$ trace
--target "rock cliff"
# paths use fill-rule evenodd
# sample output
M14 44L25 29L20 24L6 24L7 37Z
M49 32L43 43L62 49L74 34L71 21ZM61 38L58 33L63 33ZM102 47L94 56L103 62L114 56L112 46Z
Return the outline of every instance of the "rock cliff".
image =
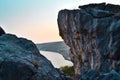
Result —
M68 46L70 47L70 55L71 59L74 64L75 74L79 76L83 80L110 80L105 77L109 77L107 76L108 74L110 79L110 74L114 74L118 77L111 77L111 80L116 79L114 80L119 80L120 78L120 74L119 76L120 70L120 6L118 5L109 4L103 3L99 3L101 4L90 4L82 6L79 6L79 9L71 10L66 10L68 9L62 10L60 11L58 15L58 21L59 33L60 35Z
M22 38L19 38L14 35L10 34L4 34L0 36L0 80L65 80L69 79L57 69L53 67L53 66L49 60L48 60L43 56L39 53L39 51L36 46L32 41Z

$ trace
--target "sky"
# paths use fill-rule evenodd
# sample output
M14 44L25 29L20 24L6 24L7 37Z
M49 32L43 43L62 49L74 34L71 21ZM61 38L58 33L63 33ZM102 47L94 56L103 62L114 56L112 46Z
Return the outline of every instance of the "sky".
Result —
M57 21L57 16L59 11L63 9L78 9L78 6L81 5L92 3L97 3L104 2L116 4L120 4L120 0L0 0L0 26L4 29L6 33L16 34L19 37L23 37L31 40L36 43L52 42L55 41L62 41L61 36L60 38L58 28Z

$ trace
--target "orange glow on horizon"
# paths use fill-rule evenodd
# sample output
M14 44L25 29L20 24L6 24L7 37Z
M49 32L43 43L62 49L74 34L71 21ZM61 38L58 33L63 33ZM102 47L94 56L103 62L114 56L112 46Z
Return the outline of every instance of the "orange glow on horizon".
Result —
M24 29L20 28L19 29L19 30L14 31L13 35L15 33L17 36L26 38L33 41L33 42L38 43L51 42L58 41L62 41L61 37L59 36L59 32L57 28L51 27L34 27L36 28L30 27L25 28L27 27L23 28ZM18 31L22 31L23 32L18 32Z

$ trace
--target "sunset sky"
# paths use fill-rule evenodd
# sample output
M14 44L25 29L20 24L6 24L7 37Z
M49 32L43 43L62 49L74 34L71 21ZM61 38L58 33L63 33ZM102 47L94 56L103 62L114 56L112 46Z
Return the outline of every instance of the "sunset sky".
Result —
M59 10L64 9L77 9L79 5L81 5L91 3L105 2L117 4L120 4L120 0L0 0L0 26L8 33L10 33L15 34L20 37L24 37L29 39L36 43L50 42L55 41L61 41L62 39L60 38L57 23L57 15L59 11Z

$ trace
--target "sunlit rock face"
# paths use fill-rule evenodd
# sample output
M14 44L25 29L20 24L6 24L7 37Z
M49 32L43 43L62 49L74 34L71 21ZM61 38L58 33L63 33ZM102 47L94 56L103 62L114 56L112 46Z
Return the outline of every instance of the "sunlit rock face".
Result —
M101 3L99 4L90 4L82 6L79 6L79 9L71 10L66 10L68 9L62 10L60 11L58 15L58 21L59 33L60 35L68 46L70 47L70 55L71 59L74 64L75 72L76 75L81 75L88 73L89 70L94 70L100 74L96 75L99 76L103 73L107 73L111 71L113 69L119 73L120 71L120 29L120 6L118 5L116 5ZM88 80L90 79L81 79L84 80ZM90 80L92 80L96 77L95 75L94 78Z
M49 60L48 60L43 56L39 53L39 51L36 46L33 42L24 38L18 38L17 36L10 34L4 34L0 36L0 80L67 80L65 79L71 80L69 77L69 79L62 73L57 69L53 67L53 66Z

